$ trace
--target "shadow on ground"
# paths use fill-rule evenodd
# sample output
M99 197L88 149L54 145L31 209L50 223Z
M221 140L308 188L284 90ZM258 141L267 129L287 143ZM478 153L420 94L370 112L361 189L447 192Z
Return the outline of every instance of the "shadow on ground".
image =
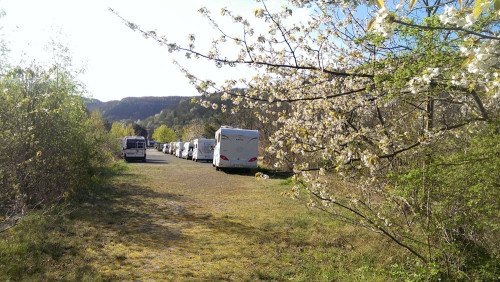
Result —
M228 217L214 217L210 213L200 214L192 211L192 207L198 204L183 194L161 193L140 185L124 183L110 185L101 190L99 194L86 202L81 209L71 214L72 218L85 221L91 226L97 226L102 235L108 237L103 239L104 243L112 242L127 245L133 245L156 250L168 249L173 246L182 246L192 239L185 231L196 226L210 230L210 233L219 234L224 233L230 236L234 235L244 237L256 242L267 242L274 240L279 243L287 239L278 237L270 232L237 222ZM130 177L139 177L136 175L123 175Z
M293 172L282 171L278 171L269 169L261 168L256 169L234 168L219 168L221 171L227 174L232 175L238 175L255 176L255 174L259 172L267 175L272 179L285 179L290 177L293 176Z

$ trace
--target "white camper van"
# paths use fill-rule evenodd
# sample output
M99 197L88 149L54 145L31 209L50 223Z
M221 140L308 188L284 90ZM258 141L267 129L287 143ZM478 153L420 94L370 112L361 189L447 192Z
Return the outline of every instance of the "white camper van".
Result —
M187 159L191 159L192 157L194 145L192 142L185 142L184 145L181 155L182 158Z
M213 156L215 143L215 139L195 139L193 143L194 143L193 155L192 160L196 162L199 160L211 161L213 160Z
M227 127L224 126L215 132L215 144L213 160L213 165L217 170L220 168L257 168L258 144L259 134L257 130L250 130Z
M176 147L175 156L179 158L182 156L182 153L185 142L176 142Z
M134 159L138 159L144 161L142 162L146 162L146 141L144 137L142 136L127 136L123 139L121 149L123 158L127 161Z

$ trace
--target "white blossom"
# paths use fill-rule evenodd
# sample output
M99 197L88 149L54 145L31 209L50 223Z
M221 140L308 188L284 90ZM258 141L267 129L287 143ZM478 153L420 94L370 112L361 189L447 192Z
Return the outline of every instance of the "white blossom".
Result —
M394 23L388 18L389 14L387 7L382 7L378 12L372 27L373 31L374 32L379 34L386 38L390 38L394 35L394 31L396 27L396 24Z

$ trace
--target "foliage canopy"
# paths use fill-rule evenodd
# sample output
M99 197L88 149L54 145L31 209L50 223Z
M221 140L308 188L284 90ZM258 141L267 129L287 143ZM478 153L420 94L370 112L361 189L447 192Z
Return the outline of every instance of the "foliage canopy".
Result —
M154 140L155 140L161 143L166 143L174 141L177 139L176 136L175 132L170 128L165 125L159 126L161 127L156 128L152 136Z

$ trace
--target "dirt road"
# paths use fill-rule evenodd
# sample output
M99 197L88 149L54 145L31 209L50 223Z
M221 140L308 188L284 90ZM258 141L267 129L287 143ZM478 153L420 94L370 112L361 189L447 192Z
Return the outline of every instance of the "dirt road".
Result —
M130 163L131 170L115 180L116 194L108 196L110 203L102 217L106 219L101 224L103 235L103 246L88 250L100 257L98 265L93 265L106 277L122 279L202 279L206 280L231 279L254 279L258 273L254 267L253 255L262 240L272 243L274 234L262 229L262 223L267 228L273 225L272 216L265 213L269 205L268 199L274 198L280 200L279 190L272 191L265 187L278 183L274 180L262 181L247 172L230 172L216 171L210 163L197 163L153 150L148 150L146 163Z

